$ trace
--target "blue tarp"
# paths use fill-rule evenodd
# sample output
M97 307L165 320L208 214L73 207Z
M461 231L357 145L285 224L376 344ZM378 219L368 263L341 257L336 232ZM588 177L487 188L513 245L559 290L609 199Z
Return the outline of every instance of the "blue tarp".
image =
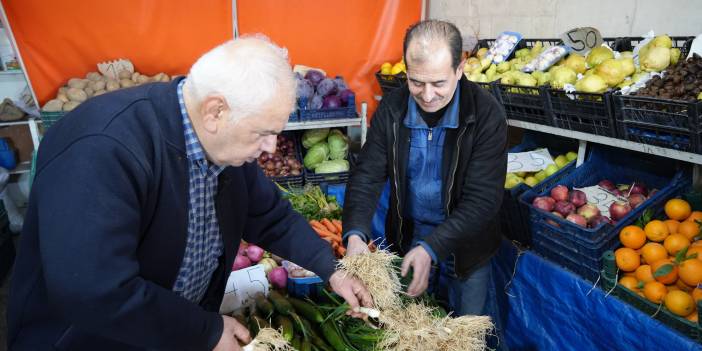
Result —
M492 292L496 295L507 345L514 350L702 350L701 345L671 329L632 306L613 296L609 296L599 287L593 289L592 284L529 251L523 251L517 260L517 248L505 240L492 264L494 281ZM511 278L511 283L504 289Z

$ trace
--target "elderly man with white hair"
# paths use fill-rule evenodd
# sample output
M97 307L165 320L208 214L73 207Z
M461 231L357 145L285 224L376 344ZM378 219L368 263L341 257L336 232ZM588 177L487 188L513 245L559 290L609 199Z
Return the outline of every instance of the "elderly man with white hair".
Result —
M203 55L192 67L188 76L169 83L154 83L110 93L86 101L51 128L41 143L33 186L12 281L8 308L9 350L237 350L250 339L248 331L233 318L218 315L226 281L241 239L258 244L317 273L353 307L372 304L364 284L334 269L336 262L327 243L319 238L253 162L262 152L275 152L276 136L283 130L295 101L295 81L285 51L261 37L247 37L228 42Z

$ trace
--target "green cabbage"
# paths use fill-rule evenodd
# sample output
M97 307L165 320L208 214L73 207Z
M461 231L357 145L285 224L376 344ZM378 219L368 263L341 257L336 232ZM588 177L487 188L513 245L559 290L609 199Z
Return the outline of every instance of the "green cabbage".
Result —
M328 137L327 142L329 149L329 156L331 160L338 160L345 159L348 153L348 143L346 137L342 132L337 129L333 129L330 133Z
M305 131L302 137L302 143L304 148L309 149L314 145L326 139L329 133L329 128L323 128L321 129L313 129Z
M315 169L314 168L315 173L319 174L330 173L344 172L349 170L349 165L348 161L344 160L328 160L330 161L325 161L317 165Z
M304 165L307 169L313 170L321 163L327 160L329 155L329 148L327 143L322 142L314 145L308 150L305 156L303 161Z

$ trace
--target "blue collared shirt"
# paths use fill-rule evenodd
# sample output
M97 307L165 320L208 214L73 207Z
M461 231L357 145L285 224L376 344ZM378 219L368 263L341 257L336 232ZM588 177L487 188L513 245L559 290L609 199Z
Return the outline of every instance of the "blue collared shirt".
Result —
M442 163L445 134L446 129L458 129L458 121L460 93L460 88L458 84L451 102L436 126L429 128L419 113L419 108L413 97L409 97L407 113L402 123L411 130L410 141L409 160L407 168L408 194L404 212L414 222L413 245L422 245L432 258L433 263L438 263L436 254L423 239L432 233L446 218L443 195Z
M182 80L177 87L177 91L184 129L186 153L189 164L188 228L185 252L177 278L173 287L173 291L192 302L199 303L204 296L209 285L213 273L219 264L219 258L223 253L223 243L220 235L214 200L218 184L218 176L225 168L207 162L205 153L193 128L187 112L183 96L183 85L186 80Z

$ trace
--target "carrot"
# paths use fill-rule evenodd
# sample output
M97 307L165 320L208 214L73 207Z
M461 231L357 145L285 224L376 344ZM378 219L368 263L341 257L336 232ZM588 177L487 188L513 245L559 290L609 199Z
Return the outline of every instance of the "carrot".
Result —
M333 220L332 221L333 226L334 225L337 230L338 233L342 233L342 222L339 220L335 219Z
M326 241L331 245L333 246L334 241L329 237L319 237L322 239Z
M343 256L342 257L344 256L346 252L346 248L342 247L344 246L339 246L337 250L337 254L338 252L339 256Z
M316 220L310 220L309 222L310 226L311 226L315 229L327 230L326 226L325 226L318 221Z
M337 233L338 231L337 229L329 219L325 218L324 218L320 220L320 223L324 225L327 229L328 230L333 233Z
M324 238L328 237L335 241L336 241L340 242L341 240L340 236L337 234L330 232L329 231L325 229L321 229L313 228L317 233L320 237Z

